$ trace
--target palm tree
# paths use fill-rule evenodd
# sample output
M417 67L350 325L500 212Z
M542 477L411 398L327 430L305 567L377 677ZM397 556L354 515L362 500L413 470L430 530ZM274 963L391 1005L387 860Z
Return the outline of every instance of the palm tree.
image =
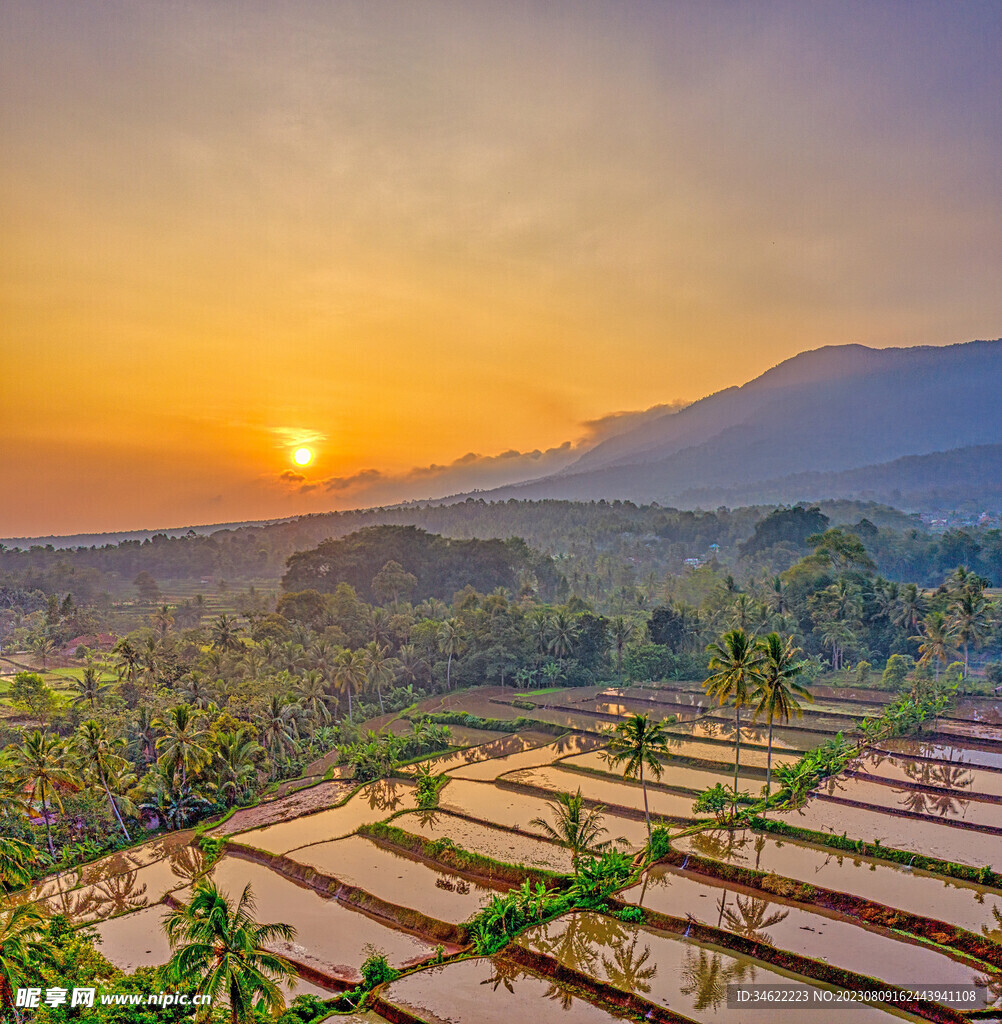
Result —
M37 860L35 849L29 844L17 839L0 837L0 892L6 893L12 890L28 885L32 877L31 867Z
M335 658L334 680L337 687L348 696L349 721L352 721L352 696L353 692L357 695L364 688L366 681L366 675L364 655L363 650L353 650L344 649Z
M296 706L284 702L278 695L273 694L269 700L263 714L260 734L264 746L272 757L273 763L294 748L298 731Z
M751 692L759 682L762 656L753 639L741 629L732 629L723 635L721 642L709 645L707 649L711 655L709 666L711 673L702 685L709 696L716 698L722 706L727 703L733 703L735 707L736 749L734 776L734 794L738 792L741 728L740 711L749 703Z
M794 645L792 636L785 641L775 631L758 641L758 648L763 657L757 688L752 695L752 700L757 702L753 712L755 719L764 714L768 722L766 812L771 791L771 760L774 719L778 717L782 722L788 722L792 712L801 715L801 708L796 696L813 700L809 692L794 679L805 670L807 662L795 660L803 651Z
M376 688L380 705L380 713L384 714L384 708L381 690L382 684L392 685L396 679L395 670L398 664L397 659L387 657L388 648L382 646L374 639L364 649L367 686Z
M638 778L642 786L649 844L651 839L651 825L644 771L646 767L657 781L663 775L663 766L657 755L667 750L667 738L663 722L652 723L649 714L637 714L627 718L616 726L609 748L610 765L617 766L625 762L623 770L624 778Z
M443 622L438 631L438 645L440 652L447 655L447 689L451 689L451 665L453 658L462 654L466 648L466 642L462 634L461 625L457 619L451 618Z
M540 828L548 838L570 849L572 854L572 864L576 872L580 856L600 851L608 845L608 841L598 842L598 837L608 831L601 825L603 806L587 809L584 805L580 786L576 793L560 792L554 801L546 801L555 823L555 827L541 817L531 819L530 824Z
M31 904L22 904L0 912L0 1008L11 1011L16 1022L21 1022L21 1015L15 1005L15 991L29 984L29 965L44 956L44 946L40 943L45 919L40 908Z
M413 685L418 683L420 679L428 670L428 663L420 654L414 644L405 644L400 647L398 654L401 676L408 684Z
M618 616L612 620L610 628L610 645L615 650L617 658L617 675L621 686L623 681L622 672L623 651L633 633L633 624L623 616Z
M330 723L331 715L328 705L332 698L328 694L323 676L319 670L312 669L305 672L299 684L300 702L308 711L315 722L320 723Z
M211 643L214 648L224 651L238 650L241 646L240 637L243 631L235 617L229 616L224 613L220 615L211 623L210 630Z
M935 678L938 683L940 666L947 663L951 654L956 653L955 637L943 612L936 611L931 613L921 622L919 635L909 638L919 642L919 665L926 665L931 661L935 661Z
M153 725L165 732L156 742L156 749L159 753L158 764L172 774L180 770L182 791L187 785L189 770L196 771L209 759L209 753L205 743L208 733L201 727L202 715L187 704L181 704L170 710L165 719L156 719Z
M255 999L259 994L269 1012L276 1015L286 1004L277 982L293 980L299 976L288 961L265 948L265 943L275 939L293 940L297 931L288 924L259 924L252 917L255 905L250 885L245 887L236 906L213 884L201 882L195 885L190 904L182 903L165 918L164 926L173 951L172 957L162 970L165 977L175 984L197 978L196 993L216 998L224 995L228 998L232 1024L253 1019Z
M574 645L578 638L580 630L574 620L568 612L561 608L550 620L550 637L548 647L549 651L558 658L562 667L563 659L572 655Z
M31 800L39 805L45 822L49 854L55 859L55 852L51 835L50 808L53 803L61 812L63 808L59 791L61 787L79 788L79 779L70 762L66 747L62 740L37 729L25 737L21 745L14 747L8 758L15 774L30 791Z
M104 727L94 720L88 720L80 726L77 733L75 746L84 769L93 773L104 790L113 813L128 843L131 838L123 820L117 803L111 789L111 782L118 782L122 774L129 766L127 761L116 753L117 749L125 747L127 741L122 737L109 738L104 731Z
M221 732L216 737L216 744L213 753L215 774L218 781L219 792L223 795L228 808L251 787L257 776L257 763L265 753L263 747L252 738L246 729L238 729L232 732Z
M965 589L958 595L953 604L949 625L958 643L962 644L964 655L964 676L967 677L969 668L969 645L979 646L984 639L989 627L988 606L980 592Z
M77 691L72 701L74 707L87 703L92 711L96 700L107 687L107 684L100 684L98 669L92 665L86 665L83 670L81 679L73 681L72 688Z

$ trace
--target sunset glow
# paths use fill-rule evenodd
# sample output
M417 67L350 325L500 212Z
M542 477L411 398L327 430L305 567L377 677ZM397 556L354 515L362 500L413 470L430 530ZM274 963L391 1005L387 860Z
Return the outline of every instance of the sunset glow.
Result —
M610 428L609 414L699 397L744 382L803 349L856 342L877 347L950 343L998 336L1002 313L1002 152L998 22L989 5L873 5L588 3L578 8L497 3L223 5L14 0L4 6L0 42L4 243L0 250L0 335L4 380L0 480L17 501L0 503L0 538L263 518L437 496L559 469Z

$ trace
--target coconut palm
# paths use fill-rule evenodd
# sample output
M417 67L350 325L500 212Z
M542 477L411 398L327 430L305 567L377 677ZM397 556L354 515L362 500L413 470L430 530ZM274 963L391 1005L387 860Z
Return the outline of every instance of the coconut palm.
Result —
M302 712L295 705L284 702L277 694L272 694L263 712L260 733L262 744L272 757L273 762L286 755L294 748L298 733L297 711Z
M170 774L180 771L180 783L182 791L187 785L189 771L196 772L208 761L209 753L206 745L207 733L202 726L203 715L186 704L180 704L169 711L165 719L155 719L153 725L164 733L156 742L156 749L159 753L158 764Z
M109 685L100 683L98 669L92 665L86 665L82 671L81 679L73 681L71 688L76 691L72 700L72 705L76 707L86 703L92 711L98 698Z
M550 636L548 646L549 652L556 656L562 663L564 658L569 657L573 652L574 645L579 637L580 630L571 615L561 608L550 620Z
M328 693L322 673L316 669L311 669L304 673L298 684L300 702L316 723L329 723L331 719L329 704L332 699Z
M35 849L29 844L17 839L0 837L0 891L6 892L25 886L30 882L32 875L31 866L37 859Z
M919 665L927 665L932 660L935 664L935 677L938 684L940 666L946 664L951 656L956 653L956 638L943 612L935 611L926 616L921 622L919 634L910 638L919 642Z
M127 745L123 737L109 737L102 725L93 719L82 723L76 734L74 746L84 772L92 774L104 791L112 811L127 841L131 843L131 838L123 820L118 803L112 792L112 785L120 786L123 775L129 768L128 762L115 752Z
M364 654L363 650L353 650L344 649L335 657L334 681L339 690L346 694L348 699L349 721L352 721L352 694L358 695L364 688L366 681L366 675Z
M763 658L752 637L740 629L732 629L723 635L720 642L709 645L707 649L711 656L709 666L711 673L703 683L703 687L709 696L716 698L722 707L725 703L733 703L735 708L736 746L733 793L738 793L741 729L740 710L748 704L753 691L761 679L760 670Z
M257 777L257 764L264 755L264 748L244 729L238 729L232 732L222 732L217 734L213 755L213 765L219 791L223 796L228 807L250 789Z
M667 737L663 722L652 723L649 714L635 714L618 723L609 746L610 763L614 766L623 765L623 778L637 778L642 785L646 823L649 843L651 838L651 824L645 775L645 767L657 781L663 775L663 766L658 756L667 750Z
M610 638L610 645L616 653L617 663L617 675L621 686L623 681L622 670L623 650L633 634L634 626L624 616L618 616L611 621L609 634Z
M380 645L378 641L372 640L364 649L364 660L368 687L375 687L379 700L381 714L385 712L381 689L382 685L392 685L396 679L396 669L399 664L396 659L388 656L388 648Z
M580 786L576 793L560 792L553 801L547 801L554 824L550 823L541 817L533 818L529 823L539 828L547 837L571 850L573 866L576 872L580 856L599 852L608 845L608 841L599 842L597 838L608 831L601 824L603 807L585 808Z
M439 629L437 638L439 651L447 656L447 689L451 689L451 665L453 658L461 655L466 650L466 643L460 622L453 617L443 622Z
M966 588L956 598L953 603L949 620L949 625L957 643L962 645L964 656L964 676L967 677L969 668L969 649L971 645L980 646L988 632L990 624L987 603L978 591Z
M269 1013L276 1014L284 1008L285 1002L278 984L299 977L293 967L283 958L269 951L264 944L276 939L290 941L295 938L295 929L286 923L260 924L252 917L255 905L250 885L246 886L235 906L214 884L201 882L195 885L190 903L182 903L166 916L164 926L173 951L170 961L161 969L165 978L175 984L196 979L196 994L212 996L213 1002L221 996L228 999L232 1024L254 1019L254 1005L259 995Z
M241 646L241 637L243 630L235 618L224 613L213 620L210 626L210 635L212 646L220 651L229 651L238 650Z
M22 904L0 912L0 1007L11 1012L15 1021L20 1022L22 1017L15 1005L15 990L28 986L30 977L30 964L43 958L45 951L41 941L45 919L40 909L32 904Z
M23 787L29 791L31 800L39 805L46 827L47 843L50 855L54 858L55 852L51 835L51 808L54 803L61 813L63 807L60 795L60 788L79 789L80 780L71 762L66 746L62 740L38 729L25 736L20 746L15 746L8 759L16 778L20 778Z
M807 662L797 658L803 651L794 645L792 636L784 640L775 631L758 640L758 648L763 657L756 689L752 695L754 719L764 715L768 723L766 810L771 789L771 760L774 719L778 718L782 722L788 722L792 713L801 715L801 707L796 698L813 699L807 689L794 680L804 671Z

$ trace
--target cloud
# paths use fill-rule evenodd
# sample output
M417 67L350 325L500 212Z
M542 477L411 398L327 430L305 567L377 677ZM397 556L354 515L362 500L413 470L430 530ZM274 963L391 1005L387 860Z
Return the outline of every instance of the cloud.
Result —
M376 469L367 469L346 477L334 477L323 481L324 488L328 491L338 492L351 490L368 485L385 479L384 473Z
M549 448L522 451L512 448L490 455L469 451L446 464L432 463L395 473L370 468L345 476L333 477L318 481L308 481L305 475L291 471L282 472L280 481L297 486L298 494L320 491L335 495L338 506L344 508L394 504L414 500L432 500L470 491L481 491L536 479L555 473L571 465L586 452L610 438L624 433L650 420L677 412L689 403L678 401L639 411L615 412L580 424L584 432L575 443L569 440Z

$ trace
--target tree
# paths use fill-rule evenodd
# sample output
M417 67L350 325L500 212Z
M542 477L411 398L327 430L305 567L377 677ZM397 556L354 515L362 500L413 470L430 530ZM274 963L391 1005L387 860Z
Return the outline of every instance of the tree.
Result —
M26 736L20 746L15 746L8 759L16 776L21 778L25 787L30 788L31 800L39 805L45 824L49 854L55 859L55 852L51 835L50 807L54 804L62 812L63 808L60 792L61 788L78 789L80 785L79 779L71 764L67 749L63 741L40 730L36 730Z
M339 690L345 693L348 699L349 721L352 721L352 694L359 694L364 688L367 678L364 652L360 650L352 651L344 648L335 658L334 681Z
M126 747L125 739L121 737L109 738L105 732L104 727L94 720L88 720L79 727L75 740L75 748L85 771L93 773L105 793L114 816L120 827L127 842L131 842L131 838L123 820L118 804L112 792L111 785L118 782L129 766L127 761L116 753L118 749Z
M82 678L74 681L73 688L77 691L72 702L75 707L85 703L89 705L89 708L93 711L96 701L103 691L107 689L107 684L100 684L97 667L88 664L82 671Z
M210 627L210 634L212 646L218 650L227 651L238 650L241 646L241 635L243 631L236 619L223 613L213 620Z
M801 707L796 698L813 699L808 691L794 679L806 669L806 661L796 659L803 651L794 645L792 636L783 641L778 633L772 632L759 640L757 645L762 657L757 686L752 696L755 719L764 714L768 723L766 810L771 789L771 764L773 729L774 720L778 717L781 722L788 722L792 713L801 714Z
M389 650L374 640L365 646L364 653L367 685L376 689L380 705L380 712L384 714L384 708L381 690L383 684L392 685L396 680L395 671L398 664L397 660L387 656Z
M167 772L172 775L180 771L180 782L182 790L187 786L189 771L197 772L210 756L206 745L207 733L202 724L203 716L187 704L181 704L170 710L165 719L156 719L152 725L165 733L156 742L156 749L159 753L158 764Z
M707 649L711 656L709 666L711 673L703 683L703 687L709 696L716 698L721 706L733 702L735 709L736 747L733 791L737 796L740 753L741 727L740 712L749 702L751 694L761 679L760 670L763 658L753 639L741 629L732 629L723 635L721 642L709 645Z
M927 615L920 625L920 633L910 639L919 642L919 650L920 656L918 664L922 666L928 665L931 660L935 663L935 677L938 684L940 667L948 662L952 654L956 653L956 639L944 613L935 611Z
M624 763L623 772L625 778L637 778L642 786L649 843L652 835L645 775L645 767L656 780L661 778L664 768L658 756L667 750L668 738L662 722L652 723L649 714L641 715L637 714L629 717L616 725L609 747L609 760L614 767Z
M0 912L0 1005L6 1011L12 1012L15 1021L20 1023L21 1015L15 1005L15 990L29 985L29 964L42 958L44 951L41 941L45 919L39 907L29 904L22 904Z
M414 590L417 585L417 577L411 573L407 572L399 562L392 560L387 561L372 580L372 592L383 603L390 601L396 607L401 597L407 598Z
M555 824L553 826L541 817L531 819L530 824L540 828L548 838L569 848L572 854L572 864L576 872L581 855L600 852L609 842L598 842L598 838L608 830L601 825L603 807L587 809L584 805L580 786L576 793L559 792L555 801L546 801Z
M623 677L622 673L623 651L634 631L633 625L624 616L618 616L612 620L610 631L610 645L616 653L617 661L617 673L620 685L622 685Z
M437 642L441 653L447 655L447 689L451 689L451 665L453 658L462 654L466 648L466 642L462 634L460 622L453 617L443 622L438 632Z
M14 706L26 710L34 719L43 720L56 708L55 693L45 684L41 675L33 672L16 672L8 694L9 698Z
M213 755L213 765L220 792L228 808L246 792L251 789L257 777L257 764L264 755L264 750L250 735L246 729L240 728L234 731L226 731L216 734Z
M989 626L988 606L979 590L966 588L958 594L953 603L949 620L949 626L957 642L962 645L964 656L964 677L967 677L969 669L969 649L971 645L980 646L988 632Z
M161 972L170 983L176 984L197 979L195 993L216 999L224 995L228 999L232 1024L253 1020L256 997L260 996L269 1013L276 1014L286 1006L278 983L298 978L297 973L285 959L269 951L264 944L277 939L292 941L297 931L287 923L259 924L252 917L255 905L250 884L245 887L235 907L213 883L200 882L195 885L190 903L182 903L166 917L165 929L174 954Z
M160 596L160 590L156 581L148 571L143 570L133 579L133 584L136 588L140 602L151 605L155 603Z
M263 746L270 754L274 762L294 748L298 732L296 706L285 702L276 693L270 697L261 719L261 727L260 734Z

